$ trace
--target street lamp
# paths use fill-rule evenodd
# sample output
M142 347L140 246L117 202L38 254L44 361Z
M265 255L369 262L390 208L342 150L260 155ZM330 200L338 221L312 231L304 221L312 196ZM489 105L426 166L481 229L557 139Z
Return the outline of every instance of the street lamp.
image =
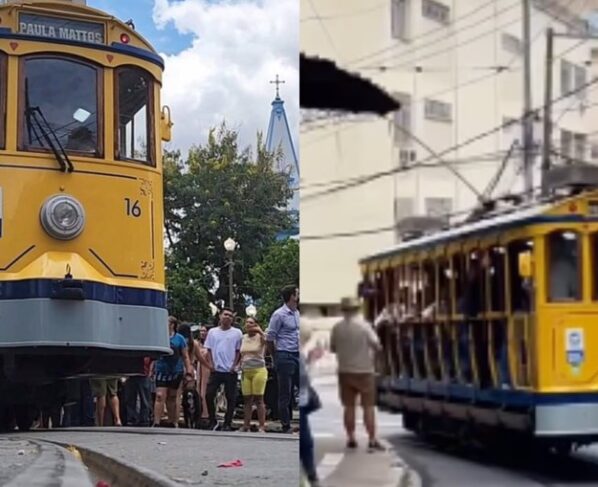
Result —
M233 254L237 246L237 242L229 237L224 243L224 247L226 251L228 260L229 274L229 307L233 310L233 275L234 267Z
M255 317L257 313L257 311L256 307L252 304L248 306L247 306L245 310L248 317Z

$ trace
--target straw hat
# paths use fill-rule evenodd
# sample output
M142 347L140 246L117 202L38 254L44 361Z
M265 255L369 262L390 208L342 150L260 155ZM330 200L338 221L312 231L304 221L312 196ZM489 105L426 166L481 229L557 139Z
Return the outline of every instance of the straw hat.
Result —
M361 304L359 300L357 298L351 297L343 297L340 303L340 307L342 311L355 311L361 308Z

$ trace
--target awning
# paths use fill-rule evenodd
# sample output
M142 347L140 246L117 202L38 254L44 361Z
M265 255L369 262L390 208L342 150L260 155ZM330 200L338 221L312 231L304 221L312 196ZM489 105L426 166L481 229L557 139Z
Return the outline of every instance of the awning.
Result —
M381 115L400 109L400 103L383 90L368 80L339 68L332 61L307 56L302 53L300 57L300 107L308 109L335 110L357 113L375 113Z

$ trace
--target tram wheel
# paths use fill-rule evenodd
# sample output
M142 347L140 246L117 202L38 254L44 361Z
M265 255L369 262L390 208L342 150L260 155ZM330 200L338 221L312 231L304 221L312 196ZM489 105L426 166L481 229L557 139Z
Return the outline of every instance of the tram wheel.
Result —
M7 432L12 430L13 420L11 408L7 406L0 404L0 432Z
M568 442L562 442L564 443L559 443L553 446L551 449L553 453L560 457L567 457L571 454L572 450L572 443Z
M33 416L33 407L26 405L15 406L15 417L17 426L20 431L29 431L33 424L34 419Z

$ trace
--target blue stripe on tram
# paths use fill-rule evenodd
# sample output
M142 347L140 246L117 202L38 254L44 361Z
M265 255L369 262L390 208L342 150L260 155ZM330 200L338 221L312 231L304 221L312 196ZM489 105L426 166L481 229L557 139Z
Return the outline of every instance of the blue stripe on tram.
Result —
M97 301L110 304L166 308L166 293L162 291L120 286L114 286L96 282L84 281L83 286L86 301ZM41 279L30 279L32 280L8 281L0 281L0 300L52 299L57 280Z

